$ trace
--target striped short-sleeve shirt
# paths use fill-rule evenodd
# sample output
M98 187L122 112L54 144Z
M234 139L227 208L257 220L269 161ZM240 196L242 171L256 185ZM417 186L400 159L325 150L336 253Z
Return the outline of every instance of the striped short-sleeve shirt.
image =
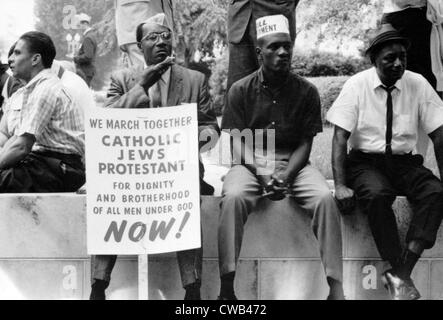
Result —
M4 108L4 119L1 120L7 123L1 127L3 132L9 139L13 136L20 136L24 134L30 134L34 136L36 140L32 150L35 151L51 151L66 154L76 154L84 157L84 117L80 107L67 92L63 86L59 78L48 69L45 69L37 75L25 86L17 91L8 101Z

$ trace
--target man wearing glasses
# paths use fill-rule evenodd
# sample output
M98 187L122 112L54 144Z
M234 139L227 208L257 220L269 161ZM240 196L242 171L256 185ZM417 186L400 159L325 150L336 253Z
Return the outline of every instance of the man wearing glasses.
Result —
M152 17L137 27L136 36L139 47L145 59L145 67L140 69L136 67L115 72L111 77L111 84L107 94L107 100L104 107L115 108L151 108L175 106L185 103L198 103L199 134L216 138L220 130L210 103L210 98L205 80L205 76L201 73L174 64L174 59L172 55L172 29L163 13L161 13ZM177 257L183 286L186 291L185 300L200 300L200 295L202 260L202 249L177 252ZM103 255L93 257L92 270L92 290L90 298L96 300L105 298L105 290L109 285L111 273L116 260L116 256ZM200 162L200 191L202 195L213 195L213 188L203 181L204 168Z

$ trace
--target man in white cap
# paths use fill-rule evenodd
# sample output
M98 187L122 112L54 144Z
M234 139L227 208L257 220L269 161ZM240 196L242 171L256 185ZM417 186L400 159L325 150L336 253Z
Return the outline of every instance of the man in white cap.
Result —
M299 0L280 0L276 1L262 0L235 0L229 1L228 14L228 26L229 58L229 65L227 85L228 90L234 82L246 76L255 71L259 68L259 61L255 53L255 49L257 45L256 28L255 21L260 18L265 16L281 14L287 18L289 23L289 30L292 42L295 42L296 32L296 10Z
M76 66L77 72L86 82L89 88L91 85L92 80L96 72L95 64L95 60L97 49L97 42L96 35L92 28L90 27L91 17L84 13L82 13L77 16L80 25L80 29L84 31L83 36L83 41L76 56L74 58L74 62Z
M173 9L172 0L146 0L142 1L138 0L115 0L115 16L118 45L124 54L129 66L138 66L142 67L144 64L144 59L143 55L139 49L134 31L140 23L157 14L164 13L169 24L171 27L173 24Z
M198 103L199 135L206 136L218 137L219 129L215 115L212 108L204 74L176 65L172 56L172 29L164 13L159 13L137 26L136 37L139 48L143 54L145 63L145 68L135 67L121 70L112 74L110 87L108 91L105 107L112 108L152 108L176 106L186 103ZM183 286L186 291L185 300L200 300L200 294L202 263L202 249L177 252L177 257ZM116 260L116 256L96 256L94 259L92 275L93 281L91 299L103 299L105 290L109 284L111 272ZM214 192L213 188L203 181L204 168L200 162L200 191L202 195L210 195Z
M342 245L339 210L326 181L319 171L311 166L308 161L314 136L322 130L320 98L317 89L307 81L290 71L290 66L293 46L291 40L287 18L282 15L274 15L257 19L257 54L263 63L260 69L233 84L228 93L227 103L223 114L222 129L230 132L233 142L233 165L224 179L218 233L219 265L221 280L220 300L236 300L233 287L236 267L241 247L244 226L250 213L263 196L275 201L283 199L287 193L294 197L296 204L305 209L312 218L313 231L319 242L320 252L330 290L329 299L343 299L342 274ZM251 146L239 137L238 132L246 133L251 129L253 134L260 129L275 139L275 152L259 143L257 137ZM261 156L266 153L266 160Z

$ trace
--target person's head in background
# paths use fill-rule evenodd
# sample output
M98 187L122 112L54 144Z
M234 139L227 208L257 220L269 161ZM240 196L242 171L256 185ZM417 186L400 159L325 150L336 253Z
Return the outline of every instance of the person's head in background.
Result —
M82 14L77 15L77 18L79 22L79 28L84 31L85 31L90 28L91 18L90 16L84 13L80 13Z

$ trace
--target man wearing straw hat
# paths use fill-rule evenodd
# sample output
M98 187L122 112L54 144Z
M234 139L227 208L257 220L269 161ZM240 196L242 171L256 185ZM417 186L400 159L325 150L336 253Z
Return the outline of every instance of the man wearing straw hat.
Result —
M383 273L383 280L392 298L396 300L412 300L420 298L420 294L416 288L410 276L413 269L424 250L430 248L434 245L443 214L443 187L441 181L423 166L423 156L412 153L417 143L418 127L423 128L433 142L440 175L443 176L443 103L433 88L422 75L406 70L409 41L405 38L388 23L380 28L367 49L367 53L370 57L373 67L357 74L348 80L327 115L328 121L335 125L332 160L337 200L346 208L353 207L355 200L368 219L375 242L382 259L389 262L392 268ZM413 208L413 214L406 237L406 242L402 249L392 205L398 194L405 195ZM348 154L348 141L351 150Z
M342 243L339 212L332 194L324 178L317 169L313 168L308 161L314 136L322 130L320 99L317 89L304 79L290 72L290 65L293 46L290 35L288 19L282 15L264 16L256 21L258 47L256 51L263 64L260 69L233 84L228 93L227 103L223 115L222 128L230 133L233 141L233 165L224 179L218 233L219 265L221 281L220 300L235 300L234 285L235 274L243 236L243 229L249 215L262 196L275 201L283 199L287 193L312 217L312 229L319 242L320 254L330 289L329 299L343 299L342 274ZM239 136L238 132L256 134L254 142L250 145ZM265 134L268 144L258 142L260 133ZM275 153L271 148L270 143L275 142Z

